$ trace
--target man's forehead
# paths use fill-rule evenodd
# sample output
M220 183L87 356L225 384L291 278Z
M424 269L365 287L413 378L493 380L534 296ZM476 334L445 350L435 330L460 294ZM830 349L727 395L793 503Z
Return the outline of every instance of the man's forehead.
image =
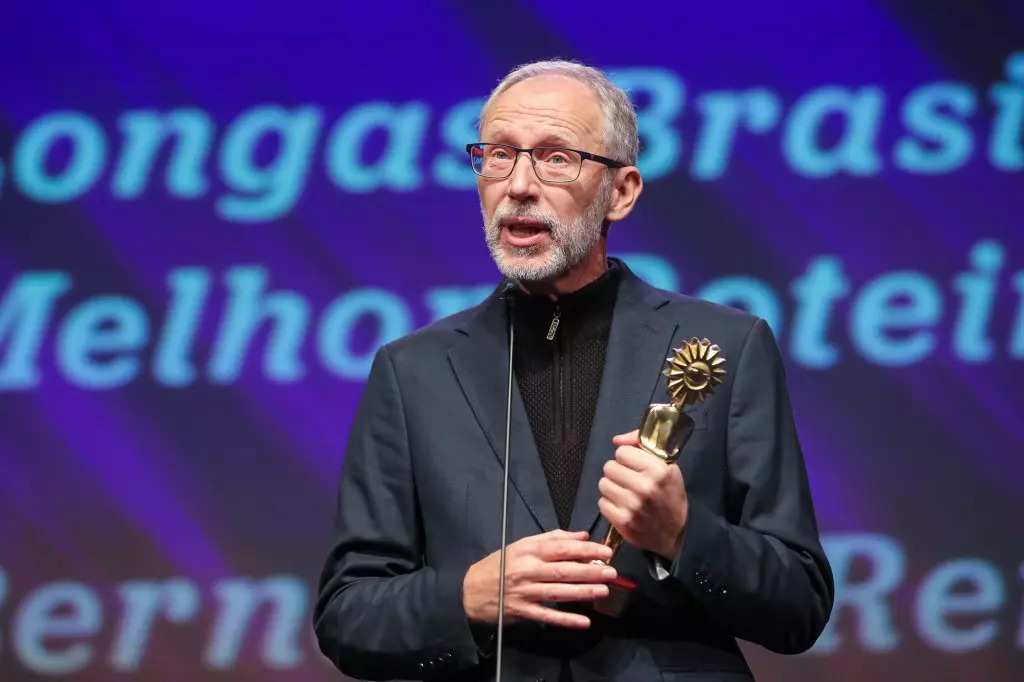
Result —
M580 81L564 77L538 77L515 84L495 100L484 118L482 130L490 138L500 137L517 139L529 138L532 144L572 146L585 139L600 138L602 114L596 94ZM493 141L514 141L509 139Z

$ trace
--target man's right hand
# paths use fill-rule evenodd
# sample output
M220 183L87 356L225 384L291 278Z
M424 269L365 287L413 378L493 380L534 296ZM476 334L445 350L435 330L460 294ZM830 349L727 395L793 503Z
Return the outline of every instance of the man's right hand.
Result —
M608 596L609 589L605 583L615 579L617 573L613 567L590 562L608 560L613 551L599 543L588 541L589 533L558 530L539 535L527 537L508 545L506 552L505 621L530 620L571 628L588 628L591 621L584 615L564 612L543 606L542 602L577 602L590 601ZM468 619L475 622L493 624L497 623L500 562L500 550L486 557L469 568L463 583L463 603Z

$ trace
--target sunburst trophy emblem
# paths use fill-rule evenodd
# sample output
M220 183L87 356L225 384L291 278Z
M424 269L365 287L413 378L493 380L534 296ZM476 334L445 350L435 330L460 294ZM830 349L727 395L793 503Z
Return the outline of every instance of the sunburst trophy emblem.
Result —
M688 342L684 343L675 350L672 357L666 358L669 364L663 373L667 378L667 391L675 406L683 406L704 400L721 381L720 377L726 373L724 368L725 358L720 355L720 348L705 338L700 340L694 337Z

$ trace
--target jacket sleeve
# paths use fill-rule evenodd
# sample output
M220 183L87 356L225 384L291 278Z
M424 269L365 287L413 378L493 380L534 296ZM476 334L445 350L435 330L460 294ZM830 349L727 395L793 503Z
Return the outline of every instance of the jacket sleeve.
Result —
M774 337L765 320L758 319L749 331L735 366L726 437L727 498L732 524L691 497L681 548L668 570L732 635L785 655L804 652L812 646L829 620L834 598L834 577L821 545L803 456L797 435L781 359Z
M386 345L377 352L349 436L339 481L334 538L321 573L313 613L314 630L321 652L344 674L366 680L447 678L452 672L476 664L479 653L462 605L463 568L439 570L425 564L422 531L404 414L396 373Z

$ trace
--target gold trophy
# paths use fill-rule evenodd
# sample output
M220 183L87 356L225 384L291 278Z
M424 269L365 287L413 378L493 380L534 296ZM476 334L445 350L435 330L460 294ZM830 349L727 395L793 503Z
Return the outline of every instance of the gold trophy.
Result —
M645 410L639 432L639 447L646 452L661 459L667 464L674 464L694 429L694 421L682 410L685 406L703 401L721 381L725 359L720 353L720 348L705 338L700 340L695 337L674 350L672 356L667 358L668 366L662 373L667 379L667 392L672 402L665 404L651 404ZM609 584L609 596L594 602L595 611L610 616L619 616L625 607L629 594L636 589L636 583L621 575ZM610 526L603 543L613 550L613 557L601 563L610 564L623 542L623 537L616 528Z

